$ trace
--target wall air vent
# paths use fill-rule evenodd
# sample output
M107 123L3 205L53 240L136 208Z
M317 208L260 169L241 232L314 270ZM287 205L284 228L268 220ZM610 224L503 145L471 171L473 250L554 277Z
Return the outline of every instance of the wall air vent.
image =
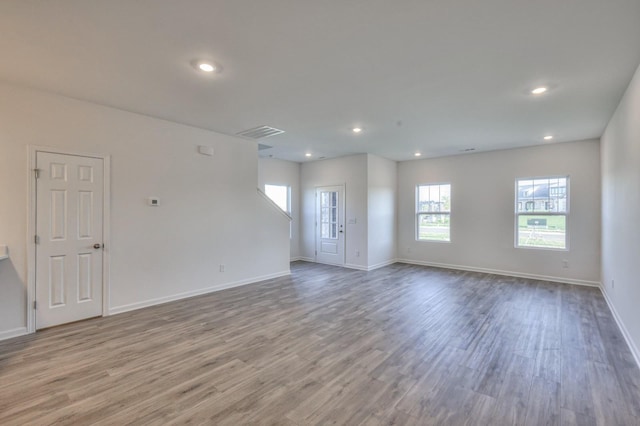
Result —
M250 139L257 140L273 136L284 133L284 131L279 129L264 125L254 128L250 129L237 133L236 135L246 138Z

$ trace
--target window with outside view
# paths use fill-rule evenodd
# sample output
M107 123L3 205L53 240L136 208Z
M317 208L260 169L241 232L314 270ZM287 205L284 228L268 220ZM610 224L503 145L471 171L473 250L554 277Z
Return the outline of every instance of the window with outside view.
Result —
M273 185L265 184L265 194L280 207L283 211L288 212L290 211L289 204L289 187L282 185Z
M338 192L334 191L322 191L320 194L320 210L321 238L326 239L338 239Z
M515 208L516 214L516 247L525 247L556 249L567 249L566 231L567 227L567 218L569 210L569 179L567 175L560 177L547 177L520 179L516 179L516 204Z
M436 184L418 185L416 191L416 229L417 233L416 238L420 241L450 241L451 188L451 184L446 183L444 184Z
M275 185L265 184L265 194L277 205L285 212L289 215L291 212L290 187L285 185ZM290 238L294 235L292 234L293 228L290 222L289 228Z

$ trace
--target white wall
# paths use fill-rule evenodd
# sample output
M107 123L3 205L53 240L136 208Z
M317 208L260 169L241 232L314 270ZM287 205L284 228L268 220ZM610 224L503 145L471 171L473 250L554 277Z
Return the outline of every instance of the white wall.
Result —
M0 338L20 331L26 324L28 145L36 145L112 156L111 178L111 309L118 311L287 272L289 268L288 220L257 194L257 148L255 143L199 129L32 90L0 84L0 244L9 244L12 258L0 262ZM214 146L214 158L197 154L197 145ZM160 196L162 207L149 208L144 201L149 195ZM219 264L226 265L226 273L219 272Z
M368 189L368 267L372 268L395 261L396 255L396 237L397 219L396 215L397 197L397 162L373 155L368 155L367 169Z
M405 162L399 164L398 190L399 196L398 257L413 262L454 266L468 269L489 270L524 276L544 276L563 281L597 285L600 279L600 184L599 141L591 140L526 148ZM514 248L514 216L515 178L528 176L570 175L569 251ZM419 241L415 240L415 189L417 184L451 182L452 188L451 243ZM562 268L564 259L569 260L569 268Z
M299 239L300 210L300 163L269 158L260 158L258 164L258 178L259 186L263 191L266 184L290 186L291 204L291 214L292 218L291 225L291 235L290 258L294 260L300 257Z
M362 154L326 160L302 163L301 168L302 213L301 222L301 257L314 260L315 254L315 189L320 186L345 185L346 211L345 239L346 265L352 267L364 269L368 268L367 257L368 244L367 239L367 223L368 219L367 204L367 154ZM355 224L348 222L355 219ZM357 250L361 255L356 255Z
M640 256L640 67L636 73L614 115L610 121L601 139L602 181L603 202L602 209L602 287L636 356L636 360L640 363L640 275L638 271Z

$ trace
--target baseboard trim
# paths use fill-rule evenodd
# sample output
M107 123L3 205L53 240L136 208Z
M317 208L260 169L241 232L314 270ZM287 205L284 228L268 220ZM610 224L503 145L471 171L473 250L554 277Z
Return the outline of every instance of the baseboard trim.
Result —
M640 351L632 339L631 336L616 309L606 290L600 285L600 289L609 308L612 313L613 317L622 333L623 336L639 368L640 368Z
M373 270L388 266L398 262L398 260L396 259L393 259L373 265L369 266L365 266L352 264L345 264L344 267L346 268L359 270L364 271L373 271Z
M343 265L334 265L332 266L344 267L350 269L365 271L366 271L369 269L365 266L353 264L346 264L346 263Z
M391 259L386 261L371 265L366 269L369 271L373 271L373 270L388 266L398 262L398 259Z
M290 270L280 272L228 283L224 283L214 286L196 290L176 294L159 298L150 299L145 301L119 306L113 307L109 309L109 315L114 315L139 309L171 302L187 298L206 294L227 289L255 283L271 279L287 276L291 274Z
M300 256L300 257L297 258L298 261L312 262L315 263L315 259L313 258Z
M349 269L364 271L370 271L384 267L392 264L397 263L397 259L393 259L388 261L383 262L370 266L366 266L354 264L350 264L346 263L344 265L330 264L325 264L330 266L343 267ZM303 258L299 259L302 260L315 263L324 264L316 261L310 258Z
M298 261L303 259L299 256L294 256L296 257L291 257L290 260L290 262L293 262Z
M0 332L0 341L12 338L17 337L28 334L28 332L27 327L20 327L18 328L12 329Z
M508 276L554 282L593 287L600 287L600 282L559 277L541 275L500 270L495 269L474 267L439 263L405 259L398 259L397 262L402 263L425 266L474 272L487 273L504 276Z

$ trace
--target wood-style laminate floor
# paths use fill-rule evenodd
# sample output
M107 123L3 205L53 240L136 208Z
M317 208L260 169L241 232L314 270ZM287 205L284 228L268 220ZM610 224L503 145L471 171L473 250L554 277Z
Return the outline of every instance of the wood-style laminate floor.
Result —
M361 425L427 425L436 424L521 425L640 425L640 373L598 289L482 274L397 264L370 273L300 262L293 263L291 276L123 314L59 327L0 343L0 425L90 424L312 425L317 424Z

